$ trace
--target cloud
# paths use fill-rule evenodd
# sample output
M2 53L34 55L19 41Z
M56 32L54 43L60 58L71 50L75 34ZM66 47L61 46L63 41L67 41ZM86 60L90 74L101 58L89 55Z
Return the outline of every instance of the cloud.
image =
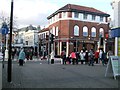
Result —
M19 29L22 25L22 28L25 24L25 26L31 24L36 26L38 25L42 26L46 26L48 24L47 21L47 16L48 16L60 8L69 3L74 4L80 5L84 6L93 7L102 11L104 11L109 13L113 12L109 10L110 6L111 5L107 5L112 1L110 0L91 0L93 1L87 0L14 0L14 16L17 17L17 21L18 27ZM10 12L10 10L11 0L0 0L0 12L5 12L9 14ZM106 7L108 8L105 8Z
M57 6L51 3L48 3L43 0L33 0L35 1L31 0L20 0L16 1L14 6L15 8L15 16L17 16L19 21L19 24L29 24L38 25L42 26L47 24L47 17L55 8L59 8Z
M53 11L58 9L58 6L55 4L50 3L44 0L14 0L14 16L17 17L17 22L18 26L22 26L31 24L36 25L45 26L47 23L47 16L50 15L51 12L55 12ZM0 0L0 4L1 2L3 6L0 6L1 9L0 10L1 11L9 12L10 14L10 1L8 0Z

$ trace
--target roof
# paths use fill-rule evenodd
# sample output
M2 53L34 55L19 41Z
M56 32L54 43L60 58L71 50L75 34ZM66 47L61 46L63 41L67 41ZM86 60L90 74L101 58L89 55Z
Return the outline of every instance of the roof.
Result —
M110 15L106 13L91 7L82 6L78 5L70 4L68 4L63 7L59 9L55 12L46 18L49 19L58 13L67 11L70 12L74 11L84 13L92 13L92 14L104 16L109 17Z
M49 28L43 28L43 29L38 32L41 33L46 31L49 31Z
M31 25L28 26L20 29L18 30L20 31L24 31L33 30L37 30L37 28Z

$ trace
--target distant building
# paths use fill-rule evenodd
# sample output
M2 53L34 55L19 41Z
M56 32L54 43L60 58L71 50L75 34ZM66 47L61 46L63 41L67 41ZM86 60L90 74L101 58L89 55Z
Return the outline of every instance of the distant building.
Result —
M17 31L19 32L15 34L14 42L13 47L25 47L28 48L26 47L30 48L29 47L33 48L37 53L38 41L38 32L37 28L32 26L31 24L30 26L22 28Z
M102 48L105 46L105 42L101 47L99 42L100 36L103 38L103 42L105 41L106 35L108 32L109 28L107 20L110 15L94 8L71 4L68 4L63 7L59 9L55 12L51 14L51 15L47 17L48 21L49 24L47 28L45 28L39 32L39 35L40 39L45 40L47 40L41 45L47 47L46 49L47 51L48 45L48 40L47 38L51 35L48 34L52 33L55 37L53 47L52 46L50 47L54 49L56 55L60 55L61 53L61 51L65 50L67 54L67 56L73 51L79 51L82 49L86 50L85 49L89 50L92 49L97 50L98 48ZM48 37L46 37L47 35Z

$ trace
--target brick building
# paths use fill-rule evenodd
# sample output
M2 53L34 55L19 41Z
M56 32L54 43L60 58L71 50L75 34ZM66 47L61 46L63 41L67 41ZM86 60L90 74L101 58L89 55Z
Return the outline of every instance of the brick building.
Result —
M41 43L41 51L43 48L47 50L48 48L48 39L46 39L49 35L51 32L55 37L53 45L50 46L55 52L56 55L60 55L61 51L63 50L67 51L66 52L68 56L73 50L76 51L80 51L81 49L85 49L89 50L92 49L96 50L101 47L101 48L106 48L106 46L104 42L106 38L106 34L108 34L109 27L107 22L108 18L110 15L108 14L91 7L87 7L78 5L70 4L68 4L66 5L50 15L50 16L47 17L48 21L49 24L47 28L45 28L39 32L39 36ZM100 46L100 37L104 38L103 39L103 43L102 46Z

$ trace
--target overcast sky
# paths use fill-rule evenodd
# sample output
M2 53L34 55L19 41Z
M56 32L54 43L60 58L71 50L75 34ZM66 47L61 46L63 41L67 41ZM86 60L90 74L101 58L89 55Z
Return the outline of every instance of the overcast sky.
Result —
M17 17L16 22L17 20L18 28L24 27L22 26L27 26L31 24L35 26L41 25L39 26L43 27L47 25L47 16L48 16L53 13L60 8L66 5L67 4L75 4L89 7L93 7L97 9L107 13L111 15L112 19L113 17L113 12L112 8L110 4L113 1L111 0L14 0L14 16ZM10 15L10 8L11 0L0 0L0 13L4 13L6 16L9 15Z

